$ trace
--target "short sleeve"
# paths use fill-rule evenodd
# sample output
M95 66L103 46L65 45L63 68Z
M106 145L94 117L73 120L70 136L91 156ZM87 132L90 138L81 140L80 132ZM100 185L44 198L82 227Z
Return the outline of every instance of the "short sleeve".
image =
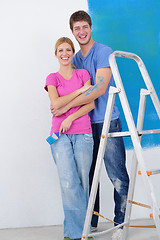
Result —
M85 84L90 78L91 80L91 77L88 71L84 69L82 69L83 77L83 84Z
M101 68L108 67L110 66L109 62L109 58L110 54L114 51L108 46L104 45L100 48L99 49L97 53L97 69Z
M45 86L44 88L47 92L48 90L47 86L50 85L55 86L57 89L57 81L56 77L54 73L52 73L47 76Z

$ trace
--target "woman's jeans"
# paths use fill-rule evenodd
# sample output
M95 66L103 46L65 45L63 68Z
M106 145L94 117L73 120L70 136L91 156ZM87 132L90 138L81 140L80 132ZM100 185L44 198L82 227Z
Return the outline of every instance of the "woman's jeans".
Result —
M125 213L127 198L129 182L129 179L125 163L126 163L126 159L125 150L123 139L122 137L111 137L107 139L107 143L104 156L104 162L106 170L110 179L114 186L114 193L115 209L114 213L115 213L114 221L117 223L123 223L124 221ZM97 156L100 141L101 137L102 127L103 129L103 123L92 124L93 137L94 141L93 160L90 172L90 187L91 187ZM120 119L119 118L112 121L111 120L109 132L118 132L122 131L122 128ZM99 187L98 190L95 203L94 210L95 211L99 212ZM96 227L98 223L98 217L94 215L93 215L91 224ZM107 198L106 200L106 206L107 204Z
M88 202L89 194L89 173L92 160L93 150L93 141L92 134L61 134L60 138L55 142L51 145L51 149L53 157L57 167L60 182L62 199L65 218L64 221L64 237L68 237L71 239L77 238L81 238L85 219Z

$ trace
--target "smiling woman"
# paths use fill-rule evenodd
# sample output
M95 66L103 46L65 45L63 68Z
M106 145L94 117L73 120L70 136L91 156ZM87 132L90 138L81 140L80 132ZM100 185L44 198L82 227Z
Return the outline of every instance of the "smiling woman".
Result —
M22 227L54 225L62 224L63 218L63 210L62 210L57 171L54 165L50 160L51 157L46 140L47 130L50 123L50 116L49 112L48 99L43 89L45 76L49 72L56 71L58 64L56 58L53 57L52 52L53 43L61 36L72 36L69 27L68 22L70 14L78 9L87 9L87 0L76 1L74 0L60 0L56 1L50 0L34 0L30 1L8 0L1 3L0 12L0 24L1 34L0 45L1 59L0 57L1 66L0 77L5 81L6 88L0 90L0 100L1 118L1 146L1 150L0 187L1 191L0 206L0 228L17 228ZM15 136L14 140L10 146L10 151L8 151L8 135ZM75 43L76 49L78 44ZM23 135L23 142L21 137Z
M93 143L90 119L88 112L94 108L94 101L83 106L79 106L72 108L64 114L57 117L53 115L52 120L52 126L50 134L59 132L59 139L51 145L51 151L57 167L60 182L65 219L64 224L64 235L65 239L81 239L83 228L89 195L89 172L92 159ZM75 98L87 90L91 85L90 75L85 69L72 69L72 60L75 50L72 42L69 38L63 37L58 39L55 46L55 55L59 63L59 72L49 74L46 80L45 89L49 94L50 102L53 107L58 109L64 107Z
M58 39L55 46L55 55L57 58L60 64L60 66L59 73L67 80L69 80L71 77L73 73L73 71L72 67L68 68L68 65L71 65L71 62L75 52L75 49L73 43L69 38L64 37L59 39Z

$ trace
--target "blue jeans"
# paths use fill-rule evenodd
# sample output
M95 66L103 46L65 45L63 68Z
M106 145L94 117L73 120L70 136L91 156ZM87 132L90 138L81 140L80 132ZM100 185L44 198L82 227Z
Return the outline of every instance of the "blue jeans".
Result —
M114 194L115 208L114 212L115 214L114 221L118 223L123 223L124 221L125 213L127 198L129 183L129 179L125 163L126 163L126 159L125 150L123 139L122 137L116 137L112 138L108 138L104 156L104 162L107 173L114 187ZM92 124L93 137L94 141L93 159L91 168L90 173L90 189L91 187L97 157L99 145L101 137L102 127L103 129L103 123ZM109 132L118 132L122 131L122 128L120 119L119 118L112 121L111 122ZM98 189L95 203L94 210L95 211L99 212L99 186ZM96 227L98 223L98 217L94 215L93 215L91 224Z
M92 160L93 146L93 141L92 134L62 134L56 142L51 145L51 149L53 157L57 167L60 182L62 199L65 218L64 221L64 237L69 237L70 239L81 238L85 219L88 202L89 194L89 173Z

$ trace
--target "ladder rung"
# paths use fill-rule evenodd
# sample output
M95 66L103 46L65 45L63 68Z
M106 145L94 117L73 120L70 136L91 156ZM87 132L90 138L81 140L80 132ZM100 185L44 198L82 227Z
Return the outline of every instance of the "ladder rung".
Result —
M118 132L108 133L108 137L118 137L122 136L126 137L131 136L130 132L128 131L124 132ZM138 134L140 136L149 134L153 134L160 133L160 129L155 129L153 130L147 130L139 131Z
M146 204L141 203L131 200L127 201L132 204L138 205L138 206L147 208L151 209L151 206ZM159 210L160 212L160 207Z
M127 136L131 136L130 132L128 131L124 132L118 132L108 133L108 137L114 137Z
M154 170L146 171L148 176L158 174L160 173L160 169L156 170ZM141 171L138 171L138 175L141 175Z
M151 218L153 219L153 214L151 212L150 217ZM159 213L159 217L160 219L160 215Z
M129 200L129 203L137 205L143 207L151 209L151 206L141 203L131 200Z
M153 134L160 133L160 129L155 129L153 130L145 130L139 131L139 135Z

